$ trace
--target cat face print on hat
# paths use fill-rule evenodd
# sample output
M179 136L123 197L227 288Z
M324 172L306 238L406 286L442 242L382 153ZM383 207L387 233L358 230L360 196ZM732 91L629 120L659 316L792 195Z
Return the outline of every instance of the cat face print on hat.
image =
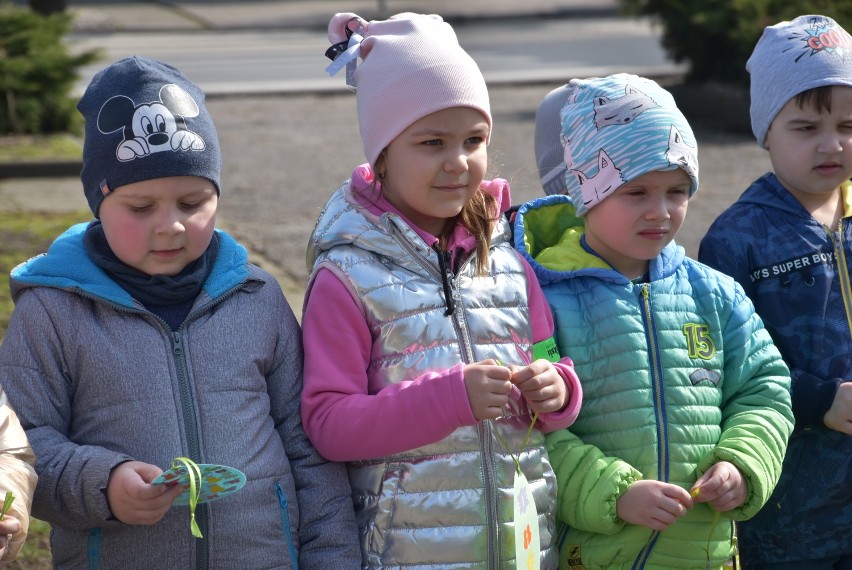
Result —
M561 112L561 139L564 146L565 186L574 203L578 215L582 216L625 183L651 171L682 168L692 181L690 196L698 189L697 143L691 128L677 107L672 96L654 81L629 74L617 74L606 77L570 81L568 87L571 91Z

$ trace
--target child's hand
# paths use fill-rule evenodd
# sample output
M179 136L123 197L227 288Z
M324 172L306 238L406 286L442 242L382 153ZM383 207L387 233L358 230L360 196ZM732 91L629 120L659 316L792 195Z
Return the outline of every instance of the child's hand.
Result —
M21 529L21 525L18 519L7 513L1 521L0 519L0 552L6 547L7 543L11 536L17 534Z
M715 511L726 512L738 507L744 503L748 495L748 485L741 472L732 464L724 460L713 465L696 481L691 490L691 494L695 502L707 502Z
M639 480L630 485L626 492L617 499L616 504L617 515L626 522L647 527L659 531L663 531L680 517L686 514L693 505L692 499L687 491L676 485L653 480Z
M556 369L550 361L543 359L539 359L526 366L511 368L512 372L511 380L521 391L528 403L529 408L534 412L540 413L557 412L565 406L567 399L567 389L564 381Z
M852 435L852 382L847 381L840 384L835 395L833 402L830 408L823 418L824 424L831 429L848 435Z
M469 364L464 367L464 381L470 405L476 420L491 419L496 419L504 414L503 408L508 404L512 383L510 379L512 374L508 367L499 365L493 360L489 359L479 363Z
M106 491L109 506L114 516L125 524L150 525L159 521L169 509L175 499L183 491L180 486L151 485L150 482L162 473L162 469L157 466L136 461L131 461L120 464L111 470Z

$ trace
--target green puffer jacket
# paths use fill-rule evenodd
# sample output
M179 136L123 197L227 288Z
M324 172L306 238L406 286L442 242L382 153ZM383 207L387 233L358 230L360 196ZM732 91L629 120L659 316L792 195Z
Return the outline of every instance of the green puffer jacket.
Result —
M733 554L731 521L750 518L764 505L776 484L793 420L789 391L789 372L742 289L731 278L684 256L683 249L671 242L650 264L650 283L633 284L584 247L582 221L574 216L574 207L566 196L548 196L521 206L516 219L515 245L534 266L553 311L560 353L572 357L584 390L584 404L572 428L549 434L546 445L558 480L558 518L562 522L560 568L695 568L718 567ZM700 475L718 461L730 461L742 472L748 483L748 498L742 506L719 517L703 502L663 532L623 522L616 514L616 499L638 478L670 482L688 490Z

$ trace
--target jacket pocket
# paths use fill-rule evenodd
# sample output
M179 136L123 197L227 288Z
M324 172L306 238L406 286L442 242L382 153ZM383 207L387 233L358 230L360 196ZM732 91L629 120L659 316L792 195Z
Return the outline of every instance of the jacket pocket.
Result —
M280 483L275 482L275 490L278 498L280 510L283 531L290 555L292 568L298 570L298 550L296 546L299 542L298 537L298 525L293 523L290 516L290 507L286 492L282 488Z

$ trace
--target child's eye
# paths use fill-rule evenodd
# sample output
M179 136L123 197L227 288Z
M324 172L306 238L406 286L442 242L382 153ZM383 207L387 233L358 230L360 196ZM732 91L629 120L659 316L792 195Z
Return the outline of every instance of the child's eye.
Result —
M442 141L439 139L432 139L424 141L421 143L428 146L438 146L442 144Z
M149 212L151 208L150 204L145 206L129 206L130 211L133 213L140 213L138 214Z
M465 144L472 145L478 145L483 143L485 139L484 137L480 136L475 136L467 139L466 138Z
M192 203L184 203L180 204L181 209L189 211L197 209L201 206L203 202L196 202Z

